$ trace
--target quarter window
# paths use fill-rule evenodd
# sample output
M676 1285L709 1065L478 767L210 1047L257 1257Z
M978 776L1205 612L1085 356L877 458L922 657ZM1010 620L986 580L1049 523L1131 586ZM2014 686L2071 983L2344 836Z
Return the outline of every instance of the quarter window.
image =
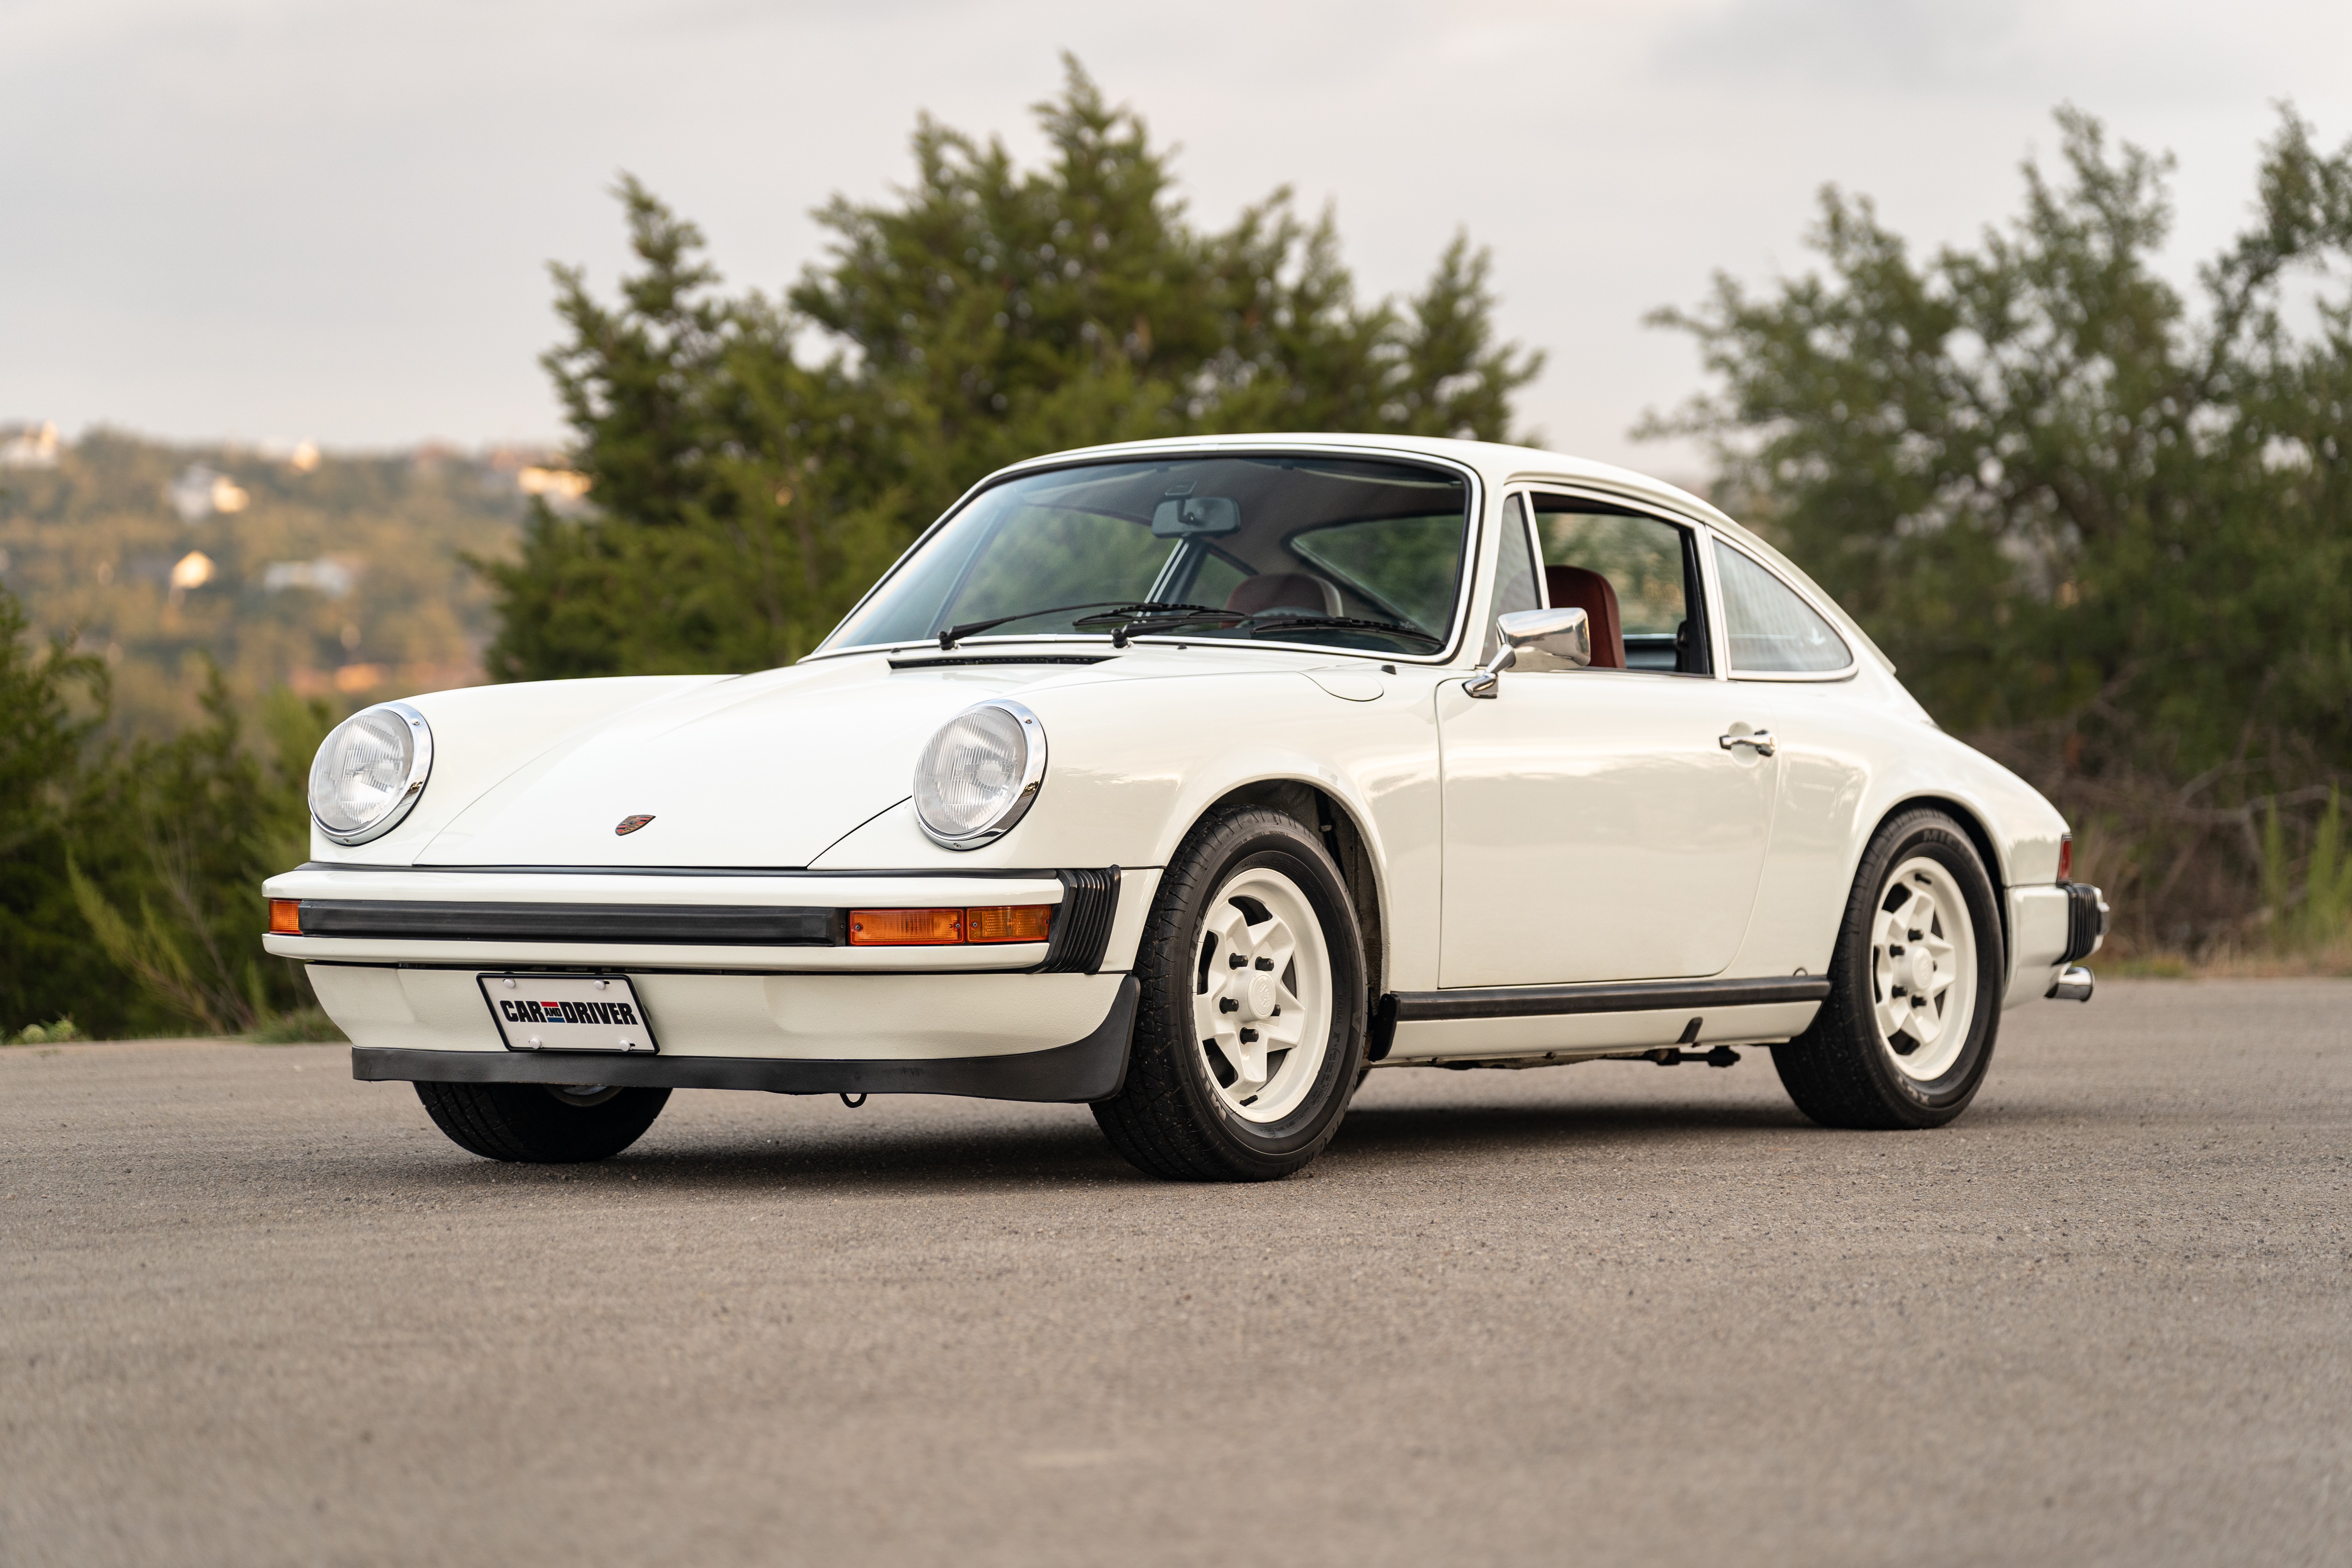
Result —
M1828 622L1769 572L1743 554L1718 542L1716 548L1733 674L1828 673L1844 669L1853 661L1850 649Z
M1494 623L1500 616L1543 607L1522 501L1514 494L1505 503L1498 547L1495 591L1482 663L1491 659L1499 647L1499 634Z

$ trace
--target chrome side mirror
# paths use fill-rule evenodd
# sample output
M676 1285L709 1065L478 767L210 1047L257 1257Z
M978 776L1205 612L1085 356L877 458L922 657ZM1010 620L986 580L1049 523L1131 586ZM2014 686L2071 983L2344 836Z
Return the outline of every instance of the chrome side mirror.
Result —
M1583 608L1556 608L1507 613L1496 620L1501 647L1492 659L1466 680L1465 689L1470 697L1492 699L1498 694L1499 673L1514 667L1538 671L1586 668L1592 661L1589 618Z

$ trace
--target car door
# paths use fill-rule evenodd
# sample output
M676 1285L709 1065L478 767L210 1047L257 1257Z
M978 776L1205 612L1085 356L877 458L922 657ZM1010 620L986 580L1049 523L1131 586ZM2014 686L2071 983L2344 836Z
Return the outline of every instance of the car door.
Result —
M1692 528L1597 498L1529 490L1506 499L1496 574L1497 614L1517 606L1527 579L1543 603L1586 606L1595 644L1592 668L1505 672L1494 699L1471 699L1457 680L1438 688L1443 810L1441 987L1493 986L1695 977L1720 973L1737 952L1754 902L1770 829L1779 773L1769 746L1739 739L1770 730L1766 690L1718 678L1700 539Z

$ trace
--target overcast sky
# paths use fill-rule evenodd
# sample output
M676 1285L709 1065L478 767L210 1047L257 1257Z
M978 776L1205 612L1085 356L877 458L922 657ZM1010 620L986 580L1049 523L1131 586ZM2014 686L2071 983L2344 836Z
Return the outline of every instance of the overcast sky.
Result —
M1495 249L1506 331L1550 353L1549 373L1522 396L1522 419L1562 449L1687 475L1692 456L1633 442L1631 426L1698 385L1690 345L1640 324L1652 307L1696 300L1716 268L1756 281L1807 265L1801 239L1823 182L1866 193L1915 240L1960 239L2015 209L2020 159L2055 149L2051 107L2072 100L2129 139L2179 154L2176 267L2182 277L2245 218L2258 146L2291 99L2333 147L2352 137L2352 7L2338 0L1622 0L1153 4L867 0L853 5L607 0L0 0L0 423L50 417L74 433L100 421L173 437L310 438L341 447L557 437L562 430L535 356L554 336L545 262L584 261L608 285L621 258L611 179L631 170L704 226L730 283L779 288L819 252L809 210L835 192L875 200L908 174L907 138L920 110L1036 153L1029 105L1057 88L1065 47L1181 151L1177 168L1196 216L1213 224L1286 181L1310 209L1335 203L1349 260L1373 292L1413 288L1457 226Z

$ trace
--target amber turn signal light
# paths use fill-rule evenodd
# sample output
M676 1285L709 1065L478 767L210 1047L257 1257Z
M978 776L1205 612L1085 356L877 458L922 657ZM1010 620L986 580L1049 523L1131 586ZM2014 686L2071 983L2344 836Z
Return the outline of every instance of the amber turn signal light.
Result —
M1035 942L1048 940L1054 905L976 907L966 910L967 941L976 943Z
M273 934L301 935L299 900L272 899L268 900L269 910L268 932Z
M961 943L964 940L963 910L958 907L926 909L852 909L848 918L848 938L850 945L935 945Z
M2071 833L2062 836L2057 872L2055 880L2063 885L2070 881L2074 848Z
M848 941L851 945L946 945L970 943L1037 942L1048 940L1053 905L919 909L854 909L848 911Z

